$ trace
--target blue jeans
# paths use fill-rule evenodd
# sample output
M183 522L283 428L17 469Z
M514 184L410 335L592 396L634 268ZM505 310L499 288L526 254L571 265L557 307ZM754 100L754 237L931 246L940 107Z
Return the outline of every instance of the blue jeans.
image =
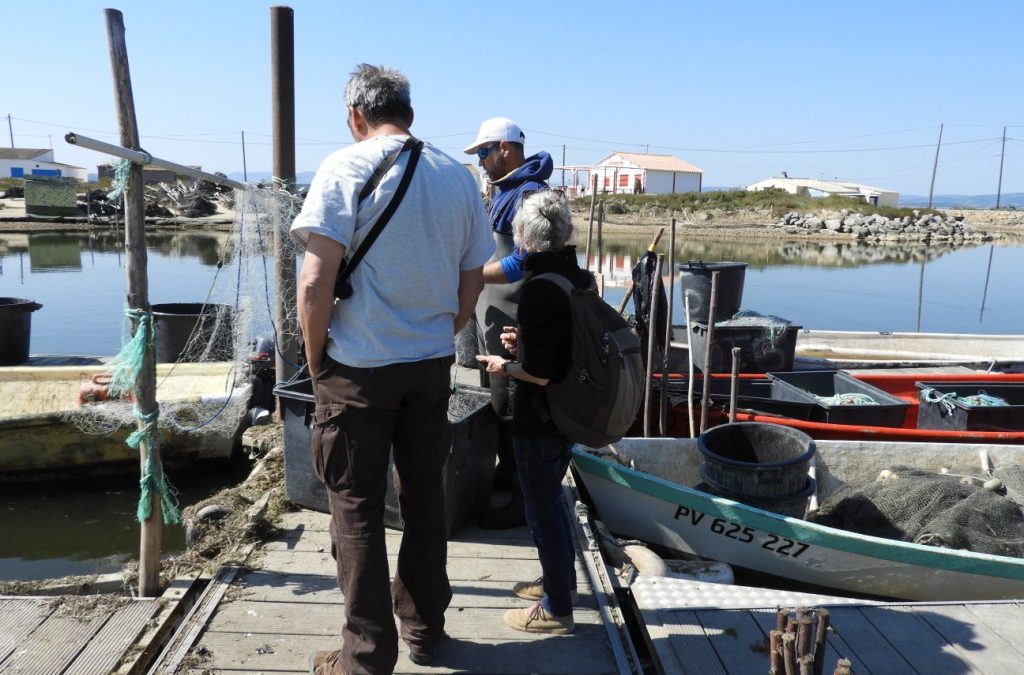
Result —
M562 479L570 463L572 442L553 436L548 435L535 437L512 436L517 470L524 497L525 517L538 551L543 574L544 597L541 602L545 609L554 616L563 616L572 614L571 591L576 587L575 552L571 532L562 507Z

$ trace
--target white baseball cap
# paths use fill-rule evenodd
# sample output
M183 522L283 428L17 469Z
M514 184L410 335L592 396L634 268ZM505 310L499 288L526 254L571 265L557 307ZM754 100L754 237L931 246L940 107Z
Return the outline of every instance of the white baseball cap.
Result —
M473 154L486 145L497 142L506 141L524 143L525 135L517 124L508 118L496 117L485 120L481 125L476 138L473 143L463 151L467 154Z

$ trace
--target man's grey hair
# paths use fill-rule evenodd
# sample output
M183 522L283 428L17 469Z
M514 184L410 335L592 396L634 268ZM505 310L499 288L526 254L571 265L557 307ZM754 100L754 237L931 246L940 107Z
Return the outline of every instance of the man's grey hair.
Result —
M543 190L528 196L518 209L512 223L515 243L526 248L530 252L554 250L562 248L571 238L573 231L569 206L564 196L552 190Z
M345 104L349 107L357 107L369 125L376 126L390 122L408 123L412 114L409 80L397 70L363 63L356 66L345 88Z

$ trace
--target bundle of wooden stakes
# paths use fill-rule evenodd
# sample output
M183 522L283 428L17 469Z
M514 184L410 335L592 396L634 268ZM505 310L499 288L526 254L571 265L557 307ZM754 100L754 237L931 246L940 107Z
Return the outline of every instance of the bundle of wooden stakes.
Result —
M785 608L778 608L776 629L769 633L770 675L823 675L826 637L829 630L830 614L826 609L811 609L802 607L793 609ZM850 661L844 658L840 658L832 675L853 675Z

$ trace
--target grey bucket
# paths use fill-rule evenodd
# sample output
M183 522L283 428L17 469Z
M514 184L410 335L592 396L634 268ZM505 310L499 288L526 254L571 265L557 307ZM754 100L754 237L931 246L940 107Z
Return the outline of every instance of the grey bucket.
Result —
M165 303L152 305L156 336L156 361L162 363L172 363L187 355L185 351L190 341L204 346L202 351L208 355L211 361L233 361L233 309L230 305L194 303Z
M690 261L677 265L680 288L684 299L689 299L689 316L691 321L707 323L710 310L712 273L718 271L717 299L714 319L715 323L730 318L740 310L745 278L745 270L749 263L742 262L714 262Z

